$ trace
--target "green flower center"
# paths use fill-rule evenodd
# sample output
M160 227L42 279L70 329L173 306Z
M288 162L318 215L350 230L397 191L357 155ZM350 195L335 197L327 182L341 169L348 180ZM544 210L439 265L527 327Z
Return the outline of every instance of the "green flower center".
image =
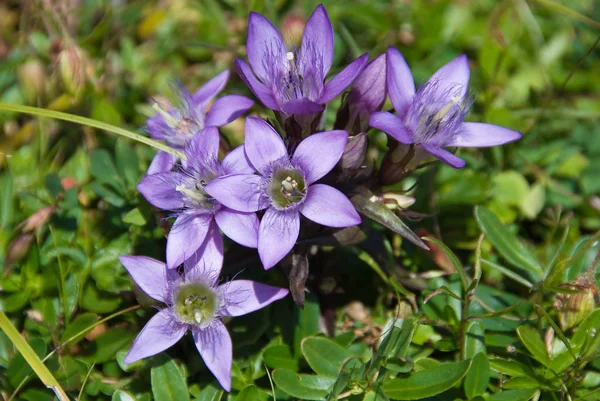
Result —
M201 283L185 283L179 287L174 296L174 311L179 320L185 323L194 325L200 328L208 327L214 318L218 308L219 300L217 295L211 287Z
M273 174L271 183L269 187L269 195L275 207L282 209L287 208L303 200L306 194L306 186L304 177L301 171L291 168L282 168L275 171Z

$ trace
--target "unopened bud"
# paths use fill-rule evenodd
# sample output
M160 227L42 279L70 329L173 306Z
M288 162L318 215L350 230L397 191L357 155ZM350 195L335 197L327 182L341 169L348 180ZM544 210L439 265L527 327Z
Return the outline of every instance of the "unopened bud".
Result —
M76 97L80 95L84 87L86 79L86 59L82 50L75 45L69 45L60 52L57 59L58 67L64 87L69 93Z
M394 191L389 191L382 195L384 202L388 208L397 209L407 209L415 203L415 198L410 196L404 195Z
M37 103L38 98L44 97L46 80L46 73L43 64L37 60L30 60L17 67L17 75L20 83L20 87L24 96L28 103Z
M11 265L19 262L27 253L30 247L33 237L33 233L26 233L19 236L12 240L7 249L7 252L5 260L5 268Z
M372 113L381 109L385 101L387 93L386 88L386 55L383 54L371 61L353 83L348 99L350 110L350 119L347 130L351 130L352 126L359 126L361 131L366 131L369 125L369 120ZM357 125L355 119L359 119Z
M581 291L575 294L560 294L557 296L556 305L558 308L558 319L562 330L567 330L575 326L586 318L594 309L596 304L595 295L597 290L594 283L588 282L585 279L579 278L569 287Z
M25 233L34 231L38 229L47 223L56 207L52 206L47 206L37 211L32 215L18 225L16 228L21 230Z
M367 135L363 132L362 132L357 135L349 137L348 142L342 156L341 161L341 167L344 169L357 169L361 167L365 159L367 149L368 141Z

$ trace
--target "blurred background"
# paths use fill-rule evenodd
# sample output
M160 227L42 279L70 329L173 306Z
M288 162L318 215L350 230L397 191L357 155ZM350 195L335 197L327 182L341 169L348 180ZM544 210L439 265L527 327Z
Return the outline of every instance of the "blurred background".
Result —
M365 51L373 58L392 45L401 49L418 83L425 81L437 68L463 52L471 63L471 87L475 100L469 120L499 124L525 133L518 143L491 149L460 150L468 166L459 171L437 164L400 185L405 188L418 184L411 194L417 198L412 210L428 216L410 225L420 234L432 233L461 255L472 255L480 231L473 217L473 205L486 205L541 258L551 258L562 226L570 226L567 242L572 246L583 236L600 230L600 119L600 2L593 0L399 0L325 1L336 35L333 74ZM161 215L154 212L135 190L154 153L150 148L84 126L0 111L0 259L3 263L0 308L12 318L41 356L100 317L136 304L129 278L117 261L119 254L134 253L163 258L164 238ZM40 107L85 116L143 133L145 121L152 112L150 98L170 97L172 84L179 81L192 92L223 69L233 71L225 93L251 94L232 69L235 57L245 57L247 17L251 9L269 17L290 43L299 43L305 22L319 1L146 0L5 0L0 3L0 102ZM340 330L362 330L363 339L386 319L388 304L380 283L362 283L358 272L370 271L366 263L352 267L346 251L334 252L312 285L320 301L311 298L303 313L334 311L329 325ZM53 361L66 388L78 389L90 363L99 364L90 379L98 386L87 395L91 398L128 378L118 360L149 313L140 310L99 326ZM424 255L391 234L384 252L403 273L404 284L416 291L428 286L422 281L407 278L429 271L452 271L451 264L439 250ZM0 332L0 384L4 395L26 387L27 368ZM221 129L234 145L242 141L244 121L240 119ZM377 160L386 149L386 135L372 131L370 157ZM484 282L499 289L506 287L500 272L486 269ZM252 350L256 345L241 320L238 345ZM272 283L287 284L280 273L257 271L252 275L268 275ZM258 102L250 113L269 116ZM326 116L330 129L336 113L333 106ZM30 387L27 400L43 400ZM245 264L244 254L229 265Z

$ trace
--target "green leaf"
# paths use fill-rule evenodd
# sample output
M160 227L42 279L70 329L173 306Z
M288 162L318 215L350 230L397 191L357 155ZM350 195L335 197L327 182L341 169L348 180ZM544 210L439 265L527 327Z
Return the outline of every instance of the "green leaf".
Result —
M303 340L301 344L302 352L310 367L318 374L331 377L337 377L342 366L346 361L352 357L350 352L333 341L323 337L310 337Z
M282 368L294 371L298 371L298 361L292 357L291 351L287 345L283 344L276 344L267 347L263 353L263 359L266 365L271 368L274 369Z
M134 225L139 226L143 226L147 223L139 208L135 208L131 210L123 217L123 222Z
M442 364L434 368L421 371L413 374L406 378L395 379L384 383L383 389L390 398L396 400L415 400L433 396L441 393L451 388L459 382L465 375L469 369L472 361L468 360L466 361L454 362Z
M480 228L498 251L505 259L515 266L526 270L534 274L537 279L541 278L543 271L534 256L523 245L516 236L511 233L490 210L480 206L475 207L475 217Z
M195 401L219 401L222 399L224 392L223 390L212 385L208 385L208 386L202 389L195 399Z
M517 333L521 341L529 351L533 357L535 359L544 365L548 367L550 366L550 360L548 356L546 348L544 343L540 337L537 331L527 326L521 326L517 328Z
M546 192L544 184L538 183L533 185L521 203L520 206L521 211L525 217L531 220L535 219L542 210L545 204L546 198Z
M69 325L62 334L60 338L62 343L67 340L95 324L98 318L96 314L92 313L84 313L77 316ZM71 346L72 345L80 341L84 337L86 333L81 334L70 342Z
M249 385L242 390L236 397L236 401L266 401L269 397L269 395L263 391L259 390L255 385Z
M456 255L441 241L436 238L430 237L423 237L423 239L427 241L432 242L439 246L442 250L450 259L459 275L461 282L463 286L463 292L469 287L469 279L466 273L462 264Z
M465 393L469 399L471 399L479 395L483 395L485 392L489 383L490 377L490 369L487 354L483 352L478 352L472 359L471 367L466 375L464 385Z
M185 379L182 374L181 370L178 368L173 360L167 360L167 361L151 369L151 384L153 396L155 401L189 401L190 399Z
M487 401L527 401L531 399L538 391L533 389L526 389L522 390L512 390L504 391L494 394L487 399Z
M116 390L113 394L111 400L112 401L137 401L137 400L131 393L121 390Z
M371 191L364 187L360 187L357 191L357 194L352 197L351 200L357 211L369 218L381 224L404 237L418 246L427 250L429 249L421 239L395 214Z
M600 309L596 309L591 313L578 325L577 330L573 336L572 335L571 343L573 350L581 356L585 356L598 351L600 348Z
M534 377L534 372L530 367L523 364L515 360L511 360L500 358L493 358L489 360L490 367L494 370L503 374L514 377L519 377L523 376Z
M495 174L492 179L492 195L498 203L514 206L519 206L524 200L529 192L529 184L523 175L516 171L510 170Z
M311 375L300 375L285 369L278 369L273 372L272 377L275 385L289 395L305 400L324 400L328 392L327 387L323 388L323 385L329 383L330 386L334 385L335 379L327 378Z
M365 394L363 401L388 401L389 399L385 393L381 388L382 387L378 387L374 390L376 391L370 390L368 390Z
M387 334L383 339L378 350L378 356L385 358L406 358L410 344L418 326L413 318L407 318L402 320L390 320L391 326L386 325L384 330ZM401 328L396 325L401 323Z
M93 177L96 178L99 182L107 184L117 190L122 189L122 176L119 174L111 156L105 149L99 149L94 151L90 155L90 172Z
M465 359L471 359L476 355L480 353L486 353L485 340L485 329L482 323L478 321L472 320L467 323L465 333L466 335L464 343L464 353Z

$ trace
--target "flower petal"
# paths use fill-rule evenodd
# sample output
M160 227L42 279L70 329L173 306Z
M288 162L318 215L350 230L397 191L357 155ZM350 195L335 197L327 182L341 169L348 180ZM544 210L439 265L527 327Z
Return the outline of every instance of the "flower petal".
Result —
M124 359L124 364L130 364L139 360L159 353L169 348L182 338L187 330L187 326L178 323L172 318L170 309L163 309L151 318L138 335L134 341L131 348Z
M301 54L305 54L316 51L320 53L321 59L323 64L322 67L323 77L326 76L332 64L334 53L334 33L333 28L325 7L320 3L316 8L306 24L302 40L301 49Z
M271 90L264 84L259 81L245 61L240 58L237 58L234 65L238 74L248 87L261 102L267 107L274 110L279 110L279 106Z
M361 223L361 218L348 198L340 191L330 186L322 184L313 184L308 189L307 195L300 211L308 219L325 226L332 227L347 227L357 225Z
M143 195L150 204L161 209L168 210L176 210L183 207L183 200L182 195L176 188L179 182L181 182L182 178L180 174L173 172L166 172L164 173L154 174L145 176L137 186L137 190Z
M422 145L425 150L446 164L452 167L457 169L461 168L465 166L466 162L452 153L443 149L430 145Z
M138 256L124 255L119 257L119 260L129 273L138 286L149 296L161 302L165 302L165 297L168 285L166 274L167 270L164 263L149 257L143 256Z
M186 156L191 160L203 161L206 160L215 160L218 158L219 146L219 132L217 127L209 126L194 135L189 142L185 150Z
M245 153L244 145L240 145L229 152L225 157L222 162L222 166L226 174L252 174L256 171L248 159Z
M248 55L248 59L254 73L265 83L270 81L271 77L266 64L269 59L268 55L280 55L284 57L287 51L281 35L278 29L264 16L255 12L251 12L249 17L246 49ZM282 58L281 63L285 62Z
M353 84L349 97L350 103L356 106L361 114L365 113L369 114L381 108L385 101L386 95L386 55L382 54L370 62L356 79Z
M334 77L326 83L323 92L320 97L316 102L319 103L327 103L336 97L346 89L355 80L365 67L368 61L368 54L365 53L350 64Z
M201 214L199 215L180 215L172 226L167 239L166 255L167 265L168 269L173 269L183 263L187 258L191 257L202 244L207 234L212 215L208 214Z
M260 172L271 163L287 156L287 149L280 135L265 121L259 118L253 117L247 117L245 125L245 139L244 148L247 156L253 166Z
M223 205L231 209L243 212L254 212L261 209L260 198L261 190L260 192L261 177L253 174L233 174L220 177L214 179L204 188L207 193Z
M231 390L232 347L231 338L224 324L219 320L215 320L213 324L208 328L202 330L198 329L193 329L192 331L195 344L208 369L212 372L222 387L227 391Z
M310 114L320 112L324 110L324 105L319 104L312 101L307 98L297 99L291 100L285 103L281 107L281 111L289 115L294 114Z
M228 80L230 74L229 70L225 70L204 84L192 97L193 102L196 107L200 107L203 105L205 106L210 100L223 90Z
M151 163L146 173L148 175L167 172L171 171L177 160L177 156L164 151L159 150L156 154Z
M500 145L518 140L522 137L522 133L510 129L495 125L483 123L478 123L468 122L463 124L462 128L447 146L468 147L487 147Z
M289 292L287 289L275 287L248 280L234 280L219 286L219 291L222 295L226 303L224 312L230 316L240 316L263 308L272 303L285 297Z
M186 279L198 279L205 283L213 285L217 282L222 268L224 256L224 248L223 239L219 231L217 224L213 220L210 224L204 241L195 253L184 262L184 270Z
M454 97L459 98L464 97L468 89L470 70L467 56L463 54L457 57L443 66L435 72L433 76L428 80L428 84L433 83L435 86L435 93L438 101L444 103L448 103L452 102Z
M279 211L271 207L265 213L260 222L258 246L259 255L265 269L270 269L275 265L289 253L295 244L299 234L300 224L300 217L298 212L291 212Z
M215 220L219 227L224 233L228 237L234 241L244 246L254 248L258 247L258 239L259 221L255 212L246 213L233 210L223 206L215 215Z
M304 172L307 185L318 180L331 171L341 158L346 146L348 142L348 135L346 131L339 130L328 131L311 135L302 141L297 147L292 157L292 159Z
M409 131L401 119L397 116L386 111L382 111L373 113L368 124L371 126L385 132L400 142L406 144L412 144L413 142Z
M253 106L254 102L250 99L244 96L236 95L227 95L216 100L211 106L207 114L205 125L208 126L215 126L219 127L227 124L233 121L246 112Z
M410 69L399 49L389 46L386 53L387 61L387 83L390 99L397 114L403 116L407 111L413 100L415 93L415 86L413 77Z

